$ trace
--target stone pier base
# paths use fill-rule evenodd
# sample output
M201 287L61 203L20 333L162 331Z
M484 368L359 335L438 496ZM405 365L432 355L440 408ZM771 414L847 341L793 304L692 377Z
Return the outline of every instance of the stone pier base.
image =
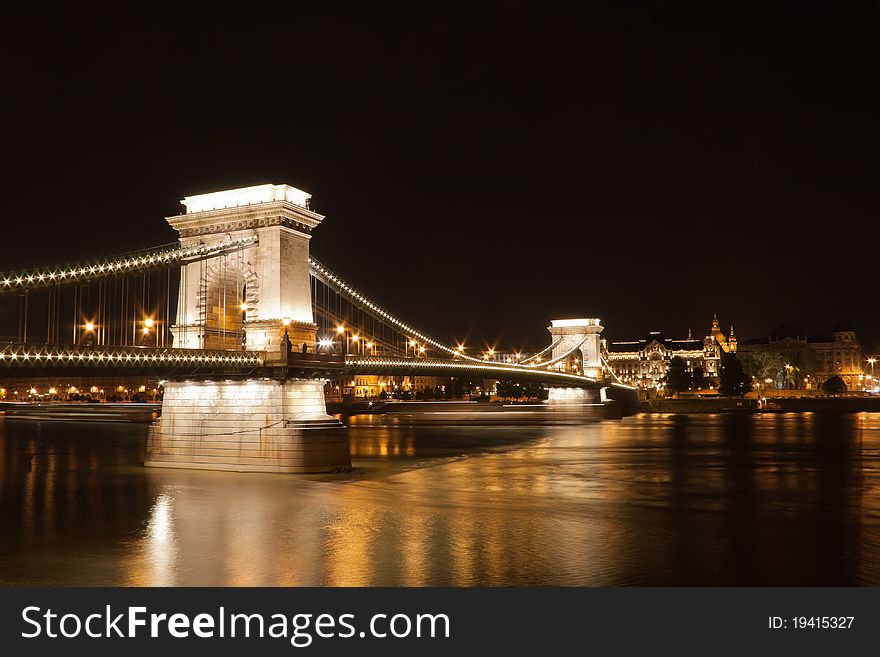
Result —
M309 380L247 380L243 381L198 381L166 382L161 417L150 429L144 466L255 472L294 473L325 472L351 468L347 430L337 419L327 414L322 382Z
M574 387L550 387L548 391L548 404L555 405L597 404L603 402L600 390Z

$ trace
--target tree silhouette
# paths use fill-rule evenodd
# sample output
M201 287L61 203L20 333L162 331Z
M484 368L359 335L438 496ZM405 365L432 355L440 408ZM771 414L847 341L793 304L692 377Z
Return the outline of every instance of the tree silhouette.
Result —
M822 390L827 394L835 395L844 393L848 389L843 379L839 376L832 376L822 383Z
M667 391L675 395L689 388L691 381L685 362L681 357L676 356L671 359L666 374L664 378Z
M752 389L751 381L750 377L745 374L742 364L737 358L735 353L722 353L720 362L719 383L719 395L737 395L742 396Z

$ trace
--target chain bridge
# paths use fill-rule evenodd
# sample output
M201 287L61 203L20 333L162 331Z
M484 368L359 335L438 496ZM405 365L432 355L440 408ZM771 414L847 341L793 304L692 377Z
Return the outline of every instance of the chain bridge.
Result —
M149 373L163 378L162 416L151 428L145 463L150 466L281 472L326 471L351 465L344 425L326 412L324 381L340 375L441 376L538 382L550 387L550 400L583 402L613 390L627 392L600 357L601 322L597 318L552 320L550 345L533 355L505 363L434 338L429 331L383 307L310 254L310 239L325 218L310 208L311 195L290 186L270 184L185 197L183 214L165 218L180 236L175 244L71 264L0 273L0 299L6 320L17 318L17 334L0 341L0 377L80 376Z

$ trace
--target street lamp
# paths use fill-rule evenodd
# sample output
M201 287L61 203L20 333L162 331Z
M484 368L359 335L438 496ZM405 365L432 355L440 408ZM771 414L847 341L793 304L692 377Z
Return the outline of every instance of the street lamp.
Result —
M85 331L84 340L84 344L87 346L91 346L94 341L95 324L89 320L84 326Z
M155 323L153 319L147 316L143 321L142 333L143 337L143 342L144 346L147 346L148 340L150 333L151 329Z
M282 320L282 324L284 327L284 336L281 343L281 349L282 355L286 358L288 357L291 351L291 344L290 342L288 328L292 320L288 317L284 317Z

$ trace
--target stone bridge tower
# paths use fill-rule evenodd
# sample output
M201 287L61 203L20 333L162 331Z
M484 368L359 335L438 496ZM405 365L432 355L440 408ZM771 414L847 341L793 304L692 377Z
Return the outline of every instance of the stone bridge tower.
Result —
M277 352L283 332L282 319L290 318L289 334L291 342L298 351L304 342L310 351L314 350L316 326L313 322L308 260L311 232L325 218L309 209L309 194L288 185L265 184L256 186L185 197L181 202L186 209L185 214L165 218L177 232L183 246L203 243L209 245L256 236L257 245L238 252L182 266L176 326L172 330L175 348L240 349Z
M151 426L145 457L145 466L282 473L317 472L349 468L351 464L346 429L337 419L327 414L322 379L299 379L289 375L287 353L280 350L285 320L289 319L288 334L295 350L314 351L316 327L313 321L308 255L311 232L324 218L308 208L309 195L288 185L263 185L184 198L185 214L167 218L183 245L203 243L209 245L255 237L259 240L254 246L182 267L176 327L172 329L175 347L199 349L248 349L266 352L266 359L273 367L270 377L266 371L244 379L188 378L165 381L161 418Z
M581 319L559 319L551 321L551 326L547 328L551 335L551 344L559 343L554 348L552 354L553 359L559 358L573 349L579 349L579 371L586 376L596 379L600 379L602 370L601 355L600 334L603 329L599 318L583 318ZM566 362L562 361L555 366L562 370Z

